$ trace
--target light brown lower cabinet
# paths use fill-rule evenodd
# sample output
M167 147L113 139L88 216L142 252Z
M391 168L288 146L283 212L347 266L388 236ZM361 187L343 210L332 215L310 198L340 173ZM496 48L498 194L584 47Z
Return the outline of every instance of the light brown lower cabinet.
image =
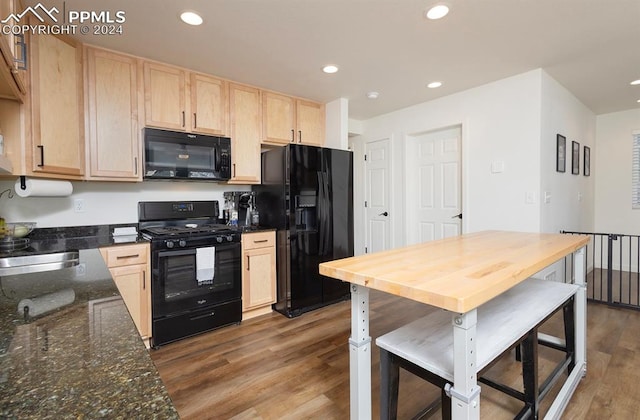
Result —
M272 311L271 305L276 302L276 268L275 231L266 232L246 233L242 235L242 294L243 320L268 313Z
M101 248L100 251L110 271L114 281L137 328L146 346L149 347L149 341L151 337L151 297L149 244L130 244Z

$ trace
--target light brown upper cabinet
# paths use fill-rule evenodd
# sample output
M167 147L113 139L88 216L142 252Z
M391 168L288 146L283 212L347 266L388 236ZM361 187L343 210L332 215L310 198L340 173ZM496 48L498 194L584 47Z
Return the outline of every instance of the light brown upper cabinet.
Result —
M260 112L260 90L252 87L230 83L229 88L230 130L232 157L232 177L229 183L244 184L259 184L261 172L260 151L260 131L261 127Z
M297 143L320 146L324 144L325 113L323 104L302 100L268 91L262 91L263 129L262 142L266 144L275 144L279 145L291 143Z
M144 62L145 126L214 135L226 135L228 123L227 84L225 81L206 75L189 72L183 69L152 62Z
M183 131L187 130L186 89L186 72L181 69L150 62L144 62L144 69L145 122L147 126Z
M296 113L297 139L299 143L318 146L323 146L325 139L325 109L323 104L298 99L296 102Z
M31 88L31 120L33 172L64 175L73 178L81 178L84 172L84 140L82 50L81 45L70 39L47 35L31 36L30 44Z
M262 103L263 111L262 115L263 121L263 137L262 141L265 143L280 144L286 144L295 142L295 103L292 97L266 91L262 91Z
M191 81L190 95L191 103L191 131L205 134L220 135L227 135L227 124L229 112L227 106L227 83L222 80L201 74L191 73L190 81Z
M97 179L131 181L141 181L141 133L138 127L138 60L133 57L87 46L85 50L86 63L87 119L88 128L87 179Z
M28 34L21 35L15 34L11 31L3 32L0 35L0 98L16 99L20 102L24 102L27 94L26 67L26 41ZM0 16L5 17L15 13L19 13L23 10L18 0L2 0L0 3ZM18 61L24 61L24 65L19 64Z

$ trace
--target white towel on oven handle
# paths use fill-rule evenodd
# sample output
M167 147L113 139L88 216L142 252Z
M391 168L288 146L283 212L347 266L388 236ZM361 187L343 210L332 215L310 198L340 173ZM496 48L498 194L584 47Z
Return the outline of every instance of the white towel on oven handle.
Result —
M196 249L196 278L199 285L212 284L213 282L215 271L215 247L202 247Z

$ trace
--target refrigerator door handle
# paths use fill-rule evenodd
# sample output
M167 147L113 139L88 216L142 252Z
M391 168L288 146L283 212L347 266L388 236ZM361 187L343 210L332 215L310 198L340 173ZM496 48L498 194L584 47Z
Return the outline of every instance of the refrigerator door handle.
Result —
M324 251L323 246L324 246L324 242L323 238L325 234L324 223L324 210L323 206L324 202L324 194L323 179L322 172L317 172L318 184L318 201L316 204L317 218L318 222L319 242L319 255L323 255Z
M323 255L327 254L331 248L332 234L332 213L331 208L332 204L330 199L329 188L329 175L326 171L324 174L323 172L324 198L325 198L324 203L325 207L323 213L325 218L324 229L325 227L324 244L323 248L324 252Z

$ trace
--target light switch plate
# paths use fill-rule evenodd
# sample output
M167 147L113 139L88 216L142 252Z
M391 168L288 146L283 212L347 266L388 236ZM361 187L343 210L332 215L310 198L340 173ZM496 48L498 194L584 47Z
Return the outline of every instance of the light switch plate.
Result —
M491 173L500 173L504 172L505 166L504 161L492 161L491 164Z

